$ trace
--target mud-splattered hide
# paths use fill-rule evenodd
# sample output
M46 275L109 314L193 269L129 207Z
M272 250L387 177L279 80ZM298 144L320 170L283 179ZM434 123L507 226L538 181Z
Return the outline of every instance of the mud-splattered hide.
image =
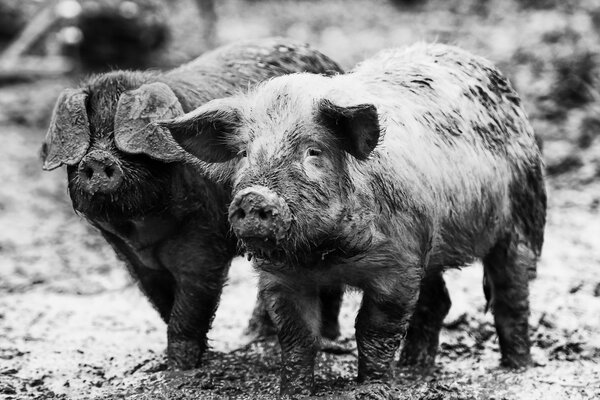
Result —
M209 170L216 179L232 180L234 201L230 207L230 221L246 214L250 211L241 199L259 198L263 212L280 214L271 224L246 219L233 224L234 231L251 253L269 252L272 258L278 251L281 258L297 260L318 246L325 253L338 245L335 240L336 230L345 210L347 197L354 191L346 163L349 158L359 161L366 160L377 144L381 133L376 107L371 104L360 104L352 106L339 106L326 99L313 103L308 115L297 118L285 101L275 104L264 110L264 114L249 120L244 117L248 113L243 103L230 99L220 99L172 121L162 121L158 124L169 129L174 139L188 152L205 162L214 163ZM265 231L274 233L267 237L278 245L276 249L269 247L269 240L262 238ZM262 131L277 132L275 136L259 136ZM271 193L275 196L269 204L265 203ZM249 238L243 238L243 230L249 230ZM260 194L246 193L254 187ZM274 121L278 121L276 127L268 124ZM286 222L291 211L291 224ZM252 124L259 119L263 124ZM253 223L257 232L251 232ZM244 210L237 210L239 204ZM360 241L366 238L355 238Z
M314 286L343 283L363 289L363 301L356 320L359 381L387 381L392 375L392 362L405 334L407 339L401 360L406 365L432 366L437 348L439 331L450 304L442 275L444 268L462 266L481 258L485 273L485 292L494 314L504 366L522 367L530 363L528 328L528 277L542 248L546 206L541 155L519 97L495 67L486 60L451 46L419 44L405 49L385 50L344 75L326 77L313 74L288 75L265 82L247 93L209 104L170 123L163 123L186 150L208 163L212 174L233 184L233 197L228 217L239 240L257 256L263 291L269 294L279 327L279 339L282 349L282 394L310 394L314 371ZM281 239L289 208L292 218L287 236Z

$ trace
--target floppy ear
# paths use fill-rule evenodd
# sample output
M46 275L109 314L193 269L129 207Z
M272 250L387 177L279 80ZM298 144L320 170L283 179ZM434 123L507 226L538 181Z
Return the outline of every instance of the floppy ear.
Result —
M74 165L78 163L85 154L90 144L90 136L89 123L87 115L85 103L87 95L82 89L66 89L61 92L54 108L49 128L40 152L43 163L42 169L49 171L55 169L63 164L70 165Z
M116 145L119 150L132 154L145 154L159 161L168 162L184 161L186 153L176 143L166 129L153 123L155 121L178 116L183 114L182 106L170 87L163 83L158 82L145 84L134 90L128 91L122 94L119 99L114 119L115 132L114 136Z
M160 126L168 128L176 142L184 149L202 161L213 163L219 163L228 161L236 157L237 152L230 144L231 138L240 123L240 113L238 109L227 103L221 98L210 102L191 112L173 120L159 121Z
M317 106L317 122L323 125L331 131L339 140L343 149L359 160L365 160L377 145L380 135L380 129L378 115L376 107L371 104L362 104L354 106L344 107L338 106L332 103L328 100L324 99L319 102Z

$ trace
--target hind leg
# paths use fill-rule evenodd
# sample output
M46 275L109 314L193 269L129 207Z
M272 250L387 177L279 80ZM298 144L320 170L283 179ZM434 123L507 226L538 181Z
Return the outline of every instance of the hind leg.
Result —
M322 324L321 327L321 336L326 339L331 340L335 340L340 334L340 328L338 319L343 297L344 290L343 286L336 286L321 288L319 296L320 297L321 317ZM268 337L276 334L277 331L268 313L265 298L264 300L259 293L246 333L254 336L258 338Z
M276 328L273 323L268 313L266 302L262 297L260 293L258 293L255 306L252 315L245 333L259 339L274 336L277 332Z
M428 367L434 364L439 342L439 335L443 321L449 310L451 305L451 301L441 272L435 272L427 275L423 280L421 284L421 288L416 308L411 320L400 358L400 366L411 366Z
M528 297L529 293L528 282L529 271L532 267L531 263L536 263L533 259L525 257L518 250L519 243L512 236L498 242L483 260L485 272L485 284L489 303L493 313L501 351L501 364L506 367L513 368L518 368L526 366L531 362L530 351L530 344L528 330L529 302Z

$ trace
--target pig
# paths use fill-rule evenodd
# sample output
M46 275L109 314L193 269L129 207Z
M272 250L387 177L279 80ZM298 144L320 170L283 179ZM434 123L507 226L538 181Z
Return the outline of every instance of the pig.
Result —
M445 268L460 267L480 259L485 270L485 290L493 313L501 351L501 364L514 369L530 364L528 277L541 253L545 223L546 199L540 152L519 97L502 74L490 62L458 48L439 44L418 44L406 48L383 51L358 65L351 73L328 77L307 73L275 78L245 93L210 102L181 117L158 122L187 151L208 165L207 174L233 187L228 219L242 246L256 257L260 288L276 326L282 352L281 391L282 395L306 395L313 392L314 363L320 326L319 291L344 284L362 290L363 298L355 323L360 391L375 387L389 390L395 354L404 340L400 358L401 365L425 367L434 364L442 322L452 304L442 275Z
M67 165L68 187L74 210L97 228L127 266L142 290L167 324L167 356L169 367L184 369L197 367L207 346L207 335L231 261L240 251L227 219L227 207L231 200L230 185L217 182L204 175L202 166L185 163L187 153L177 145L166 130L152 125L152 121L182 115L212 99L229 95L259 81L288 73L304 71L327 74L340 73L341 69L334 61L306 45L282 38L271 38L235 43L209 52L189 63L165 73L118 71L93 76L76 89L65 89L57 100L48 132L42 147L43 169L52 170L62 165ZM338 315L343 291L340 287L322 292L324 320L323 337L332 340L339 335ZM259 298L250 325L254 334L266 334L275 330Z

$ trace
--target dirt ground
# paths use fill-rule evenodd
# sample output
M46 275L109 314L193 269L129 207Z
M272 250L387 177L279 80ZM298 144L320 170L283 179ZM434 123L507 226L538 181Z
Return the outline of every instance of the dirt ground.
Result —
M511 79L522 96L536 131L543 141L548 175L549 209L544 252L538 267L538 276L531 284L531 335L535 365L525 371L511 372L498 368L499 352L491 315L484 313L481 266L477 265L446 273L453 305L442 334L440 354L435 370L424 373L398 369L394 386L397 399L600 399L600 4L595 0L413 1L413 6L396 6L387 1L253 1L229 0L218 3L217 41L224 43L247 37L284 35L307 41L348 68L379 49L427 40L456 44L494 60ZM0 86L0 399L160 399L275 398L278 386L278 349L275 341L252 342L244 333L256 293L255 276L246 260L235 260L210 336L212 348L202 368L186 372L167 371L165 366L166 328L99 234L72 211L66 188L66 171L42 173L37 153L56 97L62 88L75 85L75 78ZM208 45L200 38L195 8L186 0L173 5L171 45L162 56L162 63L178 63L202 52ZM352 399L357 353L343 355L319 354L317 373L317 395L329 398ZM353 322L361 294L348 292L342 313L342 344L355 348Z

